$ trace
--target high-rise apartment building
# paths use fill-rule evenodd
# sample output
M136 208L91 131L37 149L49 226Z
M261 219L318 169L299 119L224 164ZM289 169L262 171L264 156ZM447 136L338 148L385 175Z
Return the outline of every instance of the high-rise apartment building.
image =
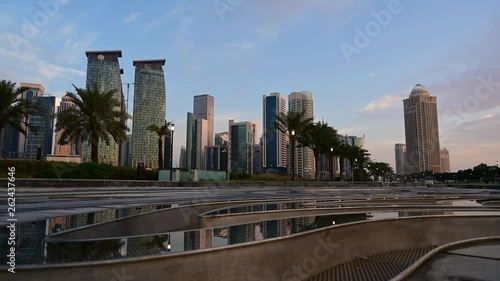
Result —
M134 167L140 162L144 163L145 167L156 168L159 166L158 151L158 137L157 133L147 130L148 126L155 124L159 126L165 125L166 100L165 77L163 67L165 64L165 59L157 60L136 60L132 63L135 67L134 100L133 114L132 133L132 166Z
M311 149L306 147L295 147L295 165L293 165L295 168L295 174L300 176L303 178L314 178L315 173L314 160L314 155ZM288 97L288 112L305 112L305 118L314 118L313 105L313 93L306 91L300 92L292 92ZM290 164L289 169L293 166ZM290 157L290 163L291 161L291 155Z
M404 109L405 131L407 155L407 173L411 174L419 172L430 171L437 173L441 173L441 166L439 132L438 123L437 98L430 95L426 88L418 83L412 90L410 96L403 101Z
M397 143L399 144L395 144L395 158L396 174L399 175L405 175L406 173L406 146L405 144Z
M194 96L193 110L193 114L199 119L204 119L208 121L207 136L208 146L212 146L214 142L214 97L205 93L204 95L200 95Z
M116 108L117 111L123 109L124 101L122 87L121 75L123 72L119 64L119 58L122 57L122 52L118 50L114 50L110 51L86 51L87 61L87 74L86 85L91 89L96 86L101 91L115 90L114 98L121 103L121 107ZM98 153L98 162L106 163L114 165L118 165L120 156L120 144L114 142L112 137L110 137L111 141L108 146L103 140L99 140ZM90 144L87 140L82 146L82 162L91 162L91 148Z
M267 172L275 172L286 171L287 163L287 151L288 139L287 134L283 133L275 128L276 116L282 114L286 114L286 97L278 93L273 93L268 96L263 95L263 140L261 149L261 153L263 170Z
M444 173L450 173L451 171L450 162L450 158L448 149L444 148L443 148L440 153L441 163L441 172Z
M231 171L243 172L249 174L253 174L254 172L253 168L254 162L254 145L256 141L257 126L257 122L239 122L235 123L231 118L229 121L230 147L230 167Z

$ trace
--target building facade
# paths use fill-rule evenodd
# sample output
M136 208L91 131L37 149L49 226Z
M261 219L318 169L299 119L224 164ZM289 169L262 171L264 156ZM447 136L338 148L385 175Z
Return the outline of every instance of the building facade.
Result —
M132 132L132 166L134 167L141 162L148 168L156 168L159 166L158 157L158 137L157 133L147 130L148 126L155 124L159 126L164 126L166 109L166 100L165 77L163 67L165 64L165 59L159 60L137 60L133 62L135 69L134 98Z
M10 125L6 125L3 132L2 139L1 156L2 158L19 159L26 159L27 139L29 132L27 129L27 136L21 133ZM45 88L41 84L27 83L21 82L19 86L23 87L28 89L20 95L18 98L26 100L29 102L32 102L34 97L40 97L44 96ZM22 122L28 121L24 119L15 121L19 123L20 127L26 130L26 126Z
M263 95L263 138L261 151L262 159L262 164L264 172L278 172L287 168L287 149L288 139L287 135L274 127L276 120L276 116L282 114L286 114L286 97L278 93L273 93L268 96Z
M348 145L352 146L356 146L362 149L365 149L365 141L366 139L364 134L362 137L352 136L345 135L344 137L343 135L343 142ZM344 162L345 176L350 178L352 174L350 161L348 159L344 159Z
M122 87L121 75L123 72L119 64L119 58L122 57L122 52L118 50L111 51L87 51L87 73L86 84L89 89L96 87L101 91L115 90L114 98L123 106L115 108L117 110L123 109L124 101ZM114 142L112 137L110 137L111 141L108 146L104 141L99 141L98 152L98 162L111 164L112 165L118 165L120 156L120 144ZM88 141L82 144L82 162L91 162L91 149L90 142Z
M425 87L418 83L412 90L410 96L403 101L404 109L405 131L407 155L407 173L410 174L421 172L430 171L437 173L441 173L441 167L439 131L438 123L437 100L436 96L431 96Z
M215 136L215 145L225 146L226 147L228 146L230 141L230 137L228 132L223 132L219 133L216 133Z
M441 151L440 155L441 161L441 169L442 173L451 173L450 158L448 149L444 148Z
M315 175L314 159L314 155L311 149L306 147L295 147L295 165L293 165L295 168L295 174L300 176L303 178L312 179ZM305 112L305 118L314 118L313 103L313 93L306 91L300 92L292 92L288 97L288 112ZM289 168L291 172L292 165L290 163ZM291 154L290 156L290 161L291 163Z
M47 155L52 153L54 129L54 116L56 105L56 97L52 96L37 96L32 98L32 102L38 105L38 107L42 109L42 115L29 115L28 122L37 128L37 132L27 130L26 141L26 155L25 159L35 160L36 159L42 159Z
M187 169L187 151L185 146L181 146L180 153L179 164L179 168L182 169Z
M214 144L214 97L205 93L204 95L200 95L194 96L193 110L193 114L199 119L204 119L208 121L207 136L208 145L211 146Z
M57 155L76 155L77 153L77 145L75 141L63 140L65 144L59 144L59 141L61 137L64 130L61 130L56 132L55 136L54 154ZM57 108L57 114L59 114L64 111L68 109L73 108L76 106L71 100L68 96L64 96L59 104Z
M240 122L236 123L231 119L229 122L230 144L230 167L231 171L244 172L242 173L253 174L254 172L253 168L254 162L254 153L253 149L255 143L256 137L255 135L257 131L256 122Z
M399 175L405 175L406 173L406 146L405 144L397 143L399 144L395 144L395 158L396 174Z

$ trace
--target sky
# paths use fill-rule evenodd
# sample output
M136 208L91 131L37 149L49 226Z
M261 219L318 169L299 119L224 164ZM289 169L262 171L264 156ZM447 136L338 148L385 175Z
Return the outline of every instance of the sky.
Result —
M167 120L175 123L174 151L174 166L178 161L180 146L185 145L186 113L193 111L193 95L209 94L215 97L215 133L227 131L228 119L233 117L237 121L257 121L262 132L262 96L277 92L288 96L291 92L307 90L314 94L314 113L316 121L323 120L343 134L366 136L366 146L374 160L395 164L394 143L405 143L404 130L403 101L417 83L423 84L438 101L440 145L450 150L451 170L455 171L483 163L493 166L500 157L500 41L498 13L500 2L493 0L476 1L386 0L363 1L345 0L205 0L133 1L102 0L98 1L57 0L23 1L6 0L0 2L0 78L20 82L42 83L47 93L61 98L73 85L85 87L86 50L123 50L120 66L124 69L122 83L134 83L133 60L166 58ZM129 112L133 114L133 86L129 93Z

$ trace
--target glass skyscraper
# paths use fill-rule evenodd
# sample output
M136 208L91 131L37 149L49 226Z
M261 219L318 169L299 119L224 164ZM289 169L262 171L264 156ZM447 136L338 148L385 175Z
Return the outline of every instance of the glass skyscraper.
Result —
M233 119L229 120L230 136L230 163L231 171L235 171L242 172L249 174L254 174L253 165L254 147L257 129L257 124L254 122L241 122L235 123Z
M137 60L133 62L135 69L134 100L132 133L132 166L135 167L140 162L144 163L145 167L158 168L158 137L157 133L147 130L147 127L153 124L160 126L164 125L166 110L166 94L165 79L163 67L165 64L165 59L160 60Z
M262 163L264 171L273 172L286 172L287 160L287 144L288 140L287 135L281 132L274 127L277 115L286 113L286 97L278 93L273 93L268 96L263 95L263 141L261 150Z
M123 72L120 68L118 59L123 56L121 50L113 50L111 51L87 51L87 74L86 85L90 88L97 86L100 91L116 90L114 98L119 101L123 109L123 97L121 75ZM109 145L106 144L104 140L100 139L98 149L98 162L107 163L113 165L119 165L120 151L120 144L116 143L110 135L111 140ZM88 141L82 144L82 162L91 162L91 148L90 143ZM121 109L120 107L115 109Z
M37 159L38 150L41 149L41 155L38 156L43 157L52 153L52 148L54 129L54 121L53 116L55 112L56 102L56 96L38 97L36 96L32 98L33 103L36 103L42 109L43 115L30 115L28 122L37 128L37 133L28 130L26 141L26 159Z

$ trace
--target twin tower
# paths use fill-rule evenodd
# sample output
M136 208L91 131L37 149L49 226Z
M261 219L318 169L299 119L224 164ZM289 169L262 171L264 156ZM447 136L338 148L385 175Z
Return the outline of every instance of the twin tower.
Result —
M156 59L154 60L136 60L132 62L135 69L133 116L131 147L131 157L130 161L124 161L125 156L123 152L124 148L119 144L112 142L108 146L102 140L99 144L99 161L113 165L128 164L135 166L140 162L144 163L146 167L153 167L158 166L158 137L156 133L148 131L147 127L153 124L160 126L164 124L166 112L166 97L165 78L163 67L166 61L165 59ZM86 84L90 87L96 85L101 91L116 90L115 99L121 101L122 109L127 111L122 86L121 74L124 70L120 68L119 59L123 55L119 49L110 51L87 51L87 75ZM84 163L90 161L90 145L85 143L82 147L82 159Z

